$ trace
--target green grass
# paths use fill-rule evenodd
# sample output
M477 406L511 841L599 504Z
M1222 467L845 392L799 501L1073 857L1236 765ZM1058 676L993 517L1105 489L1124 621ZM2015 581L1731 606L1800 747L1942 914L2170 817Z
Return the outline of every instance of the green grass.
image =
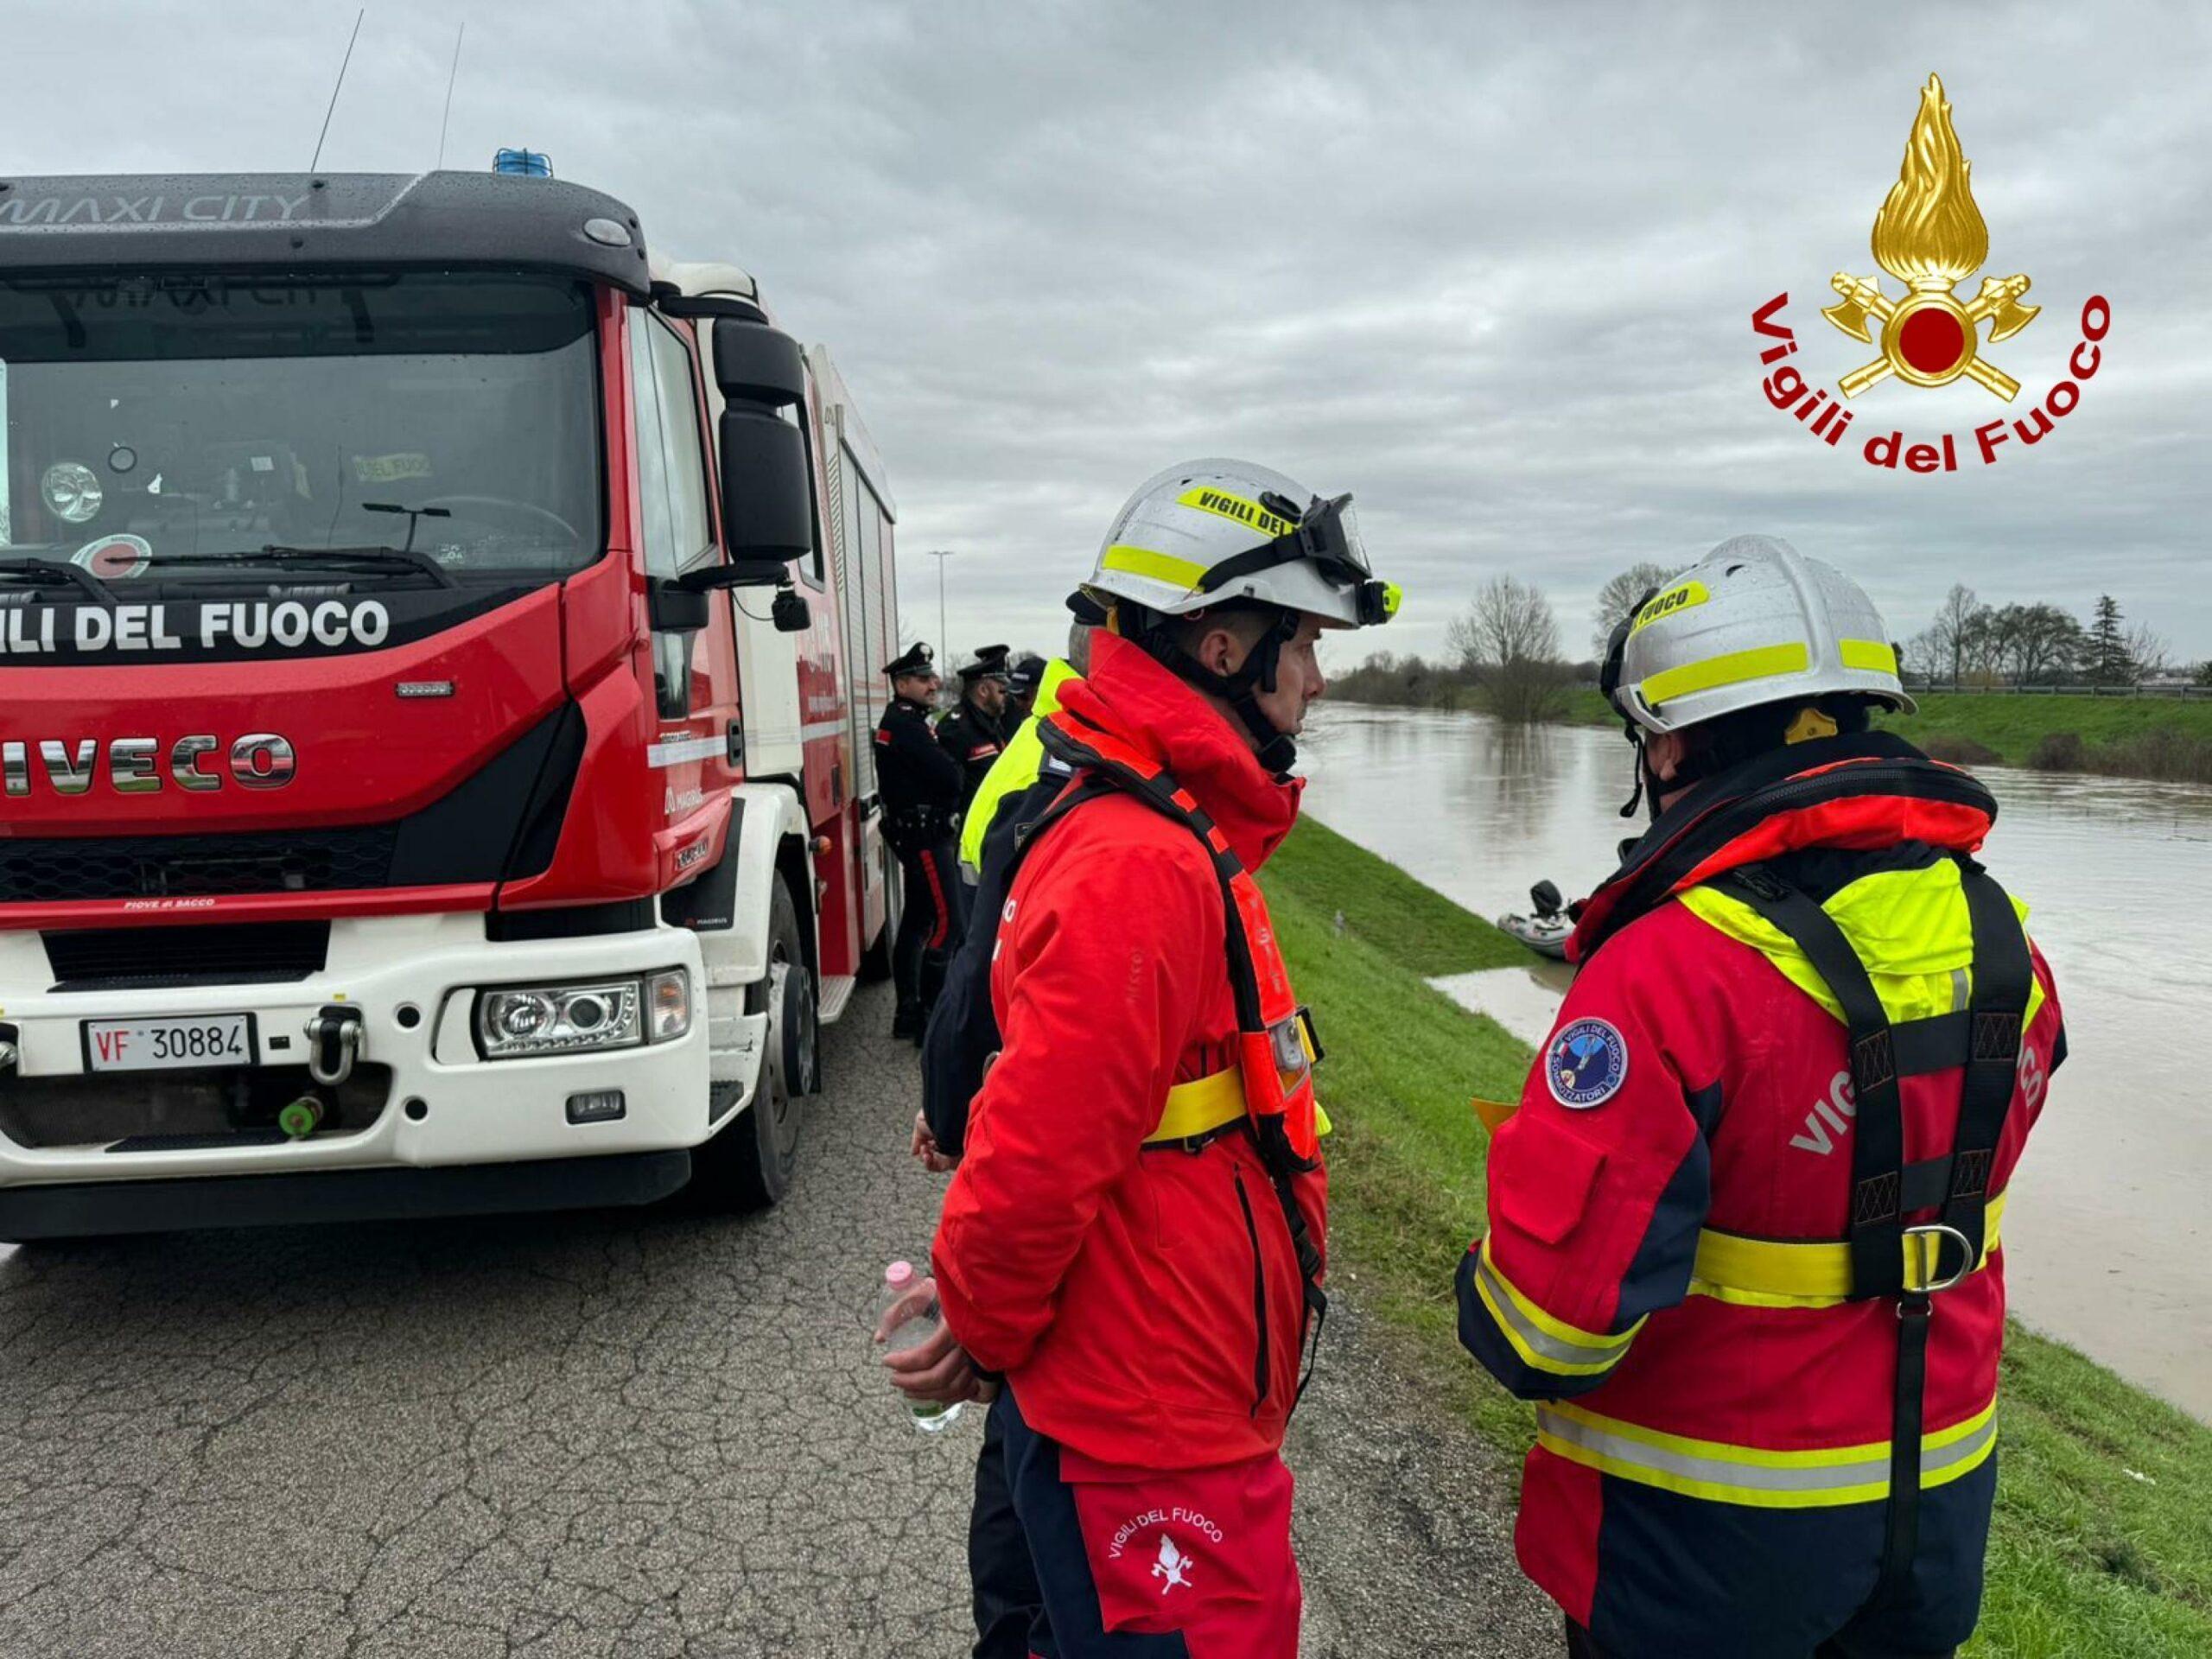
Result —
M1332 924L1340 911L1349 932L1369 943L1387 947L1395 964L1427 977L1529 962L1532 957L1522 946L1388 862L1311 818L1303 822L1266 868L1268 893L1295 896Z
M1971 744L1998 756L2001 765L2025 766L2041 739L2053 733L2073 732L2092 750L2127 743L2163 728L2202 741L2212 741L2212 700L2111 696L1929 693L1919 696L1916 716L1885 718L1884 723L1923 746L1948 739Z
M1272 911L1301 994L1314 1005L1328 1053L1320 1084L1337 1128L1330 1141L1332 1266L1379 1317L1414 1382L1462 1411L1484 1439L1516 1460L1533 1438L1529 1409L1498 1389L1457 1346L1452 1281L1460 1255L1483 1226L1485 1135L1467 1105L1471 1096L1515 1099L1531 1052L1491 1021L1463 1010L1426 984L1426 976L1528 960L1517 944L1378 858L1310 821L1301 824L1264 874ZM1982 1626L1967 1654L2018 1659L2176 1659L2212 1652L2212 1431L2066 1347L2014 1327L2005 1356L1999 1487Z
M1560 723L1619 728L1622 717L1594 687L1579 686L1569 690L1567 705L1560 718Z
M1916 715L1885 717L1882 723L1942 758L1974 764L2034 765L2038 745L2054 734L2071 733L2081 741L2081 753L2063 768L2116 775L2190 779L2202 776L2207 746L2212 746L2212 700L1996 693L1921 693ZM1616 726L1619 720L1594 688L1574 688L1560 719L1561 723Z

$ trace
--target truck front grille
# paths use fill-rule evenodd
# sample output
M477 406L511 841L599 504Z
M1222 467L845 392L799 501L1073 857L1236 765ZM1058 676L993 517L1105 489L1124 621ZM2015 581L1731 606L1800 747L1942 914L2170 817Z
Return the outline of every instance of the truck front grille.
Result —
M326 921L165 926L43 932L41 938L58 992L166 988L213 983L279 983L301 982L326 966L330 925Z
M162 897L197 897L371 888L386 886L397 836L396 825L252 834L122 837L0 837L0 904Z

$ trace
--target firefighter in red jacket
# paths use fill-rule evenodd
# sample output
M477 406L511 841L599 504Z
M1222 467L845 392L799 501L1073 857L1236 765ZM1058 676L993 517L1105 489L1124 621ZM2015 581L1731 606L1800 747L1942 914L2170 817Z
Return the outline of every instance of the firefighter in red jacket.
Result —
M1975 861L1997 808L1978 781L1868 726L1869 709L1910 709L1878 614L1855 583L1772 537L1738 537L1646 600L1616 632L1605 687L1627 722L1656 821L1580 912L1570 953L1581 969L1514 1114L1495 1135L1488 1169L1491 1225L1458 1274L1461 1340L1512 1391L1539 1402L1516 1541L1524 1569L1565 1609L1571 1655L1872 1658L1948 1654L1975 1626L1994 1482L1998 1368L2005 1310L1999 1229L2008 1182L2066 1044L2049 970L2024 933L2024 912Z
M1016 1515L1045 1603L1030 1644L1043 1659L1163 1654L1252 1659L1296 1653L1300 1598L1289 1536L1291 1478L1278 1452L1319 1316L1325 1192L1311 1070L1315 1051L1253 875L1293 826L1300 785L1287 774L1306 705L1324 690L1314 647L1320 629L1386 620L1398 593L1371 575L1344 498L1319 499L1281 474L1237 461L1201 461L1168 470L1141 487L1116 518L1077 608L1103 620L1089 671L1039 734L1074 779L1024 842L998 929L990 991L1003 1044L971 1108L965 1154L946 1197L933 1255L947 1329L943 1342L889 1360L899 1385L924 1398L967 1398L1003 1376L993 1408Z

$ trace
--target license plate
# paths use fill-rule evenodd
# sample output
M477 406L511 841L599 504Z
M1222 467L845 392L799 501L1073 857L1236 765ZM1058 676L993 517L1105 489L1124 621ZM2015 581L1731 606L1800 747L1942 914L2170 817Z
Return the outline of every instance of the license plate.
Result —
M245 1013L124 1020L84 1021L81 1031L87 1071L121 1071L253 1065L257 1062L253 1016Z

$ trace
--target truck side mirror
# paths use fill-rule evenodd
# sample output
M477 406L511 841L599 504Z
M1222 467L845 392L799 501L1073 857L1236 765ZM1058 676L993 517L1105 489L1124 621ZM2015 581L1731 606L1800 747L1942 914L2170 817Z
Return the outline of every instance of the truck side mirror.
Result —
M733 565L784 565L813 552L814 521L810 477L803 434L781 411L795 404L804 410L805 369L799 346L791 337L761 322L723 315L713 323L713 353L715 378L726 402L717 435L725 547ZM780 580L780 569L766 579Z
M707 588L682 581L654 577L648 579L647 588L650 627L653 632L696 632L707 627L711 617Z
M719 435L720 485L724 543L733 563L779 566L766 579L780 580L782 565L811 555L813 548L813 509L805 445L799 428L763 406L732 401L721 416Z
M714 321L713 356L715 380L726 400L758 404L776 410L804 400L806 375L800 347L792 337L764 323L726 315Z

